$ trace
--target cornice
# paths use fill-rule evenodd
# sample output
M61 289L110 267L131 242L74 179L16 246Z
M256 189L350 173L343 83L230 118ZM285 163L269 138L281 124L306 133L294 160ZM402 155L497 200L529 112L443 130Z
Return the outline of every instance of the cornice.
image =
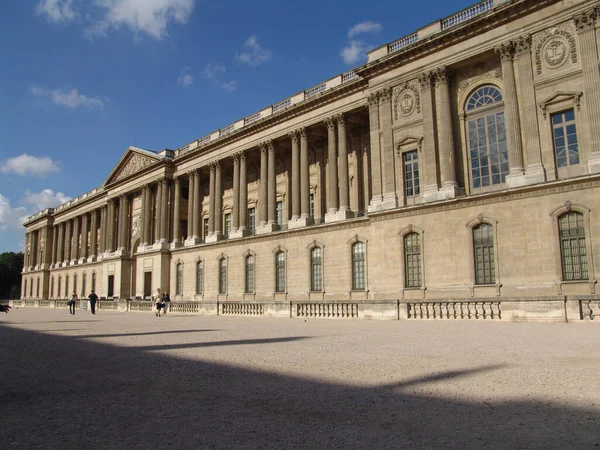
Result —
M402 50L397 51L365 65L354 70L356 74L366 80L407 64L430 54L438 52L443 48L449 47L495 28L498 28L505 24L561 1L562 0L518 0L501 5L488 13L474 18L460 25L430 36Z

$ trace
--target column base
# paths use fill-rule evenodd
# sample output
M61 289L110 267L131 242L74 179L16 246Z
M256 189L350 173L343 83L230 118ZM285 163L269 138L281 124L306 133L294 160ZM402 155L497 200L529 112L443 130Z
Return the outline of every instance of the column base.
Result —
M546 173L544 168L542 164L535 164L533 165L529 165L526 169L525 177L526 179L526 184L531 185L546 182Z
M383 205L383 196L379 195L375 195L377 196L373 196L368 207L368 212L375 212L380 211L385 209Z
M591 174L600 173L600 152L594 152L589 155L588 162L588 173Z
M129 256L129 252L127 249L123 248L119 248L114 252L114 256L118 257Z
M258 235L263 234L270 233L278 230L279 228L278 224L274 223L268 223L264 225L259 225L256 230L256 234Z
M509 188L521 187L527 184L527 181L522 169L513 169L506 177L506 183Z
M338 210L337 212L327 213L325 215L325 223L329 223L341 221L349 219L354 217L354 213L350 210L348 209L344 209L346 210Z
M288 230L302 228L309 226L314 224L314 219L311 217L301 217L294 220L288 222L287 227L288 225Z
M439 191L441 199L448 199L455 198L459 196L464 195L464 191L460 188L456 182L450 182L452 183L447 183L442 186Z
M165 241L158 241L153 244L153 250L168 250L169 248L169 243Z
M91 256L89 256L87 260L87 264L88 263L96 262L97 260L97 256L95 255Z
M197 245L202 243L202 240L197 236L193 236L185 240L183 246L186 247Z
M434 184L430 185L424 186L423 190L421 194L422 197L425 202L430 202L437 201L443 199L440 194L440 192L437 184Z
M78 262L79 265L84 264L87 262L87 258L82 257L82 258L79 259Z
M170 249L175 249L183 247L183 242L182 244L181 240L177 240L179 241L173 241L170 245Z
M246 237L250 235L250 234L249 230L245 229L237 229L239 230L232 231L229 236L230 239L234 239Z
M384 209L393 209L398 207L398 200L395 192L391 192L389 193L385 193L383 196L383 205Z
M220 233L214 233L214 234L207 236L205 240L206 243L212 243L224 240L224 236Z

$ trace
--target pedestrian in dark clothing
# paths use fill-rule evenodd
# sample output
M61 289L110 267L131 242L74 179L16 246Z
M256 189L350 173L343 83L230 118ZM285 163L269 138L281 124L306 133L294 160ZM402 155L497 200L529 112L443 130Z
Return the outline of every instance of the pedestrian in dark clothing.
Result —
M88 297L90 302L91 312L92 315L95 315L96 311L96 303L98 299L97 295L96 295L93 290L90 295Z
M165 290L163 296L163 302L164 306L163 307L163 315L166 315L170 308L170 297L168 293L169 292Z
M69 314L74 315L75 315L77 299L78 299L76 292L73 292L68 302L69 308Z

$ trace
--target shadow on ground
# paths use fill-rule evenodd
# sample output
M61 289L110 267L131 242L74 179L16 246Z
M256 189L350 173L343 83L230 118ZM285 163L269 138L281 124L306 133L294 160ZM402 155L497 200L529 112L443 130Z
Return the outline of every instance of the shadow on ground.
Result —
M0 362L0 413L3 421L0 448L121 449L193 448L198 449L326 449L475 448L592 448L600 443L600 417L594 409L565 407L533 401L508 402L501 404L450 400L403 391L407 386L479 374L493 383L497 366L475 367L471 370L440 373L379 387L359 387L335 384L179 358L148 351L153 347L116 347L84 339L37 333L0 325L0 336L3 352ZM264 343L265 358L269 355L269 344L285 345L287 340L255 340L251 343ZM244 341L230 341L226 345L238 345L243 352Z

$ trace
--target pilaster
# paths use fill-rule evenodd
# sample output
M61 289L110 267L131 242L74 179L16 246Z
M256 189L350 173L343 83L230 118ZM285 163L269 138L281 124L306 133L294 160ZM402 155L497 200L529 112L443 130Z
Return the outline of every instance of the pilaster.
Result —
M328 134L328 170L327 199L327 212L325 215L325 223L330 222L335 220L335 215L338 210L338 165L336 145L336 128L337 122L335 117L328 117L325 121Z
M379 102L380 92L371 92L368 97L369 124L370 128L371 173L370 175L372 190L372 196L369 203L368 212L377 211L383 209L382 173L381 160L381 146L379 112Z
M308 140L307 133L305 128L301 128L297 130L300 141L300 200L301 214L299 219L288 222L288 229L302 228L313 224L314 220L310 215L310 172L308 154Z
M432 90L433 72L425 72L419 77L419 81L421 89L421 95L423 122L423 165L419 164L420 171L422 175L423 186L422 193L424 201L434 201L439 199L439 189L437 171L437 160L436 156L437 152L435 134L434 107L434 95Z
M181 229L181 210L180 212L181 204L181 181L178 176L174 176L173 180L174 186L174 200L173 223L173 240L170 247L171 249L178 248L182 246ZM189 199L189 193L188 196Z

